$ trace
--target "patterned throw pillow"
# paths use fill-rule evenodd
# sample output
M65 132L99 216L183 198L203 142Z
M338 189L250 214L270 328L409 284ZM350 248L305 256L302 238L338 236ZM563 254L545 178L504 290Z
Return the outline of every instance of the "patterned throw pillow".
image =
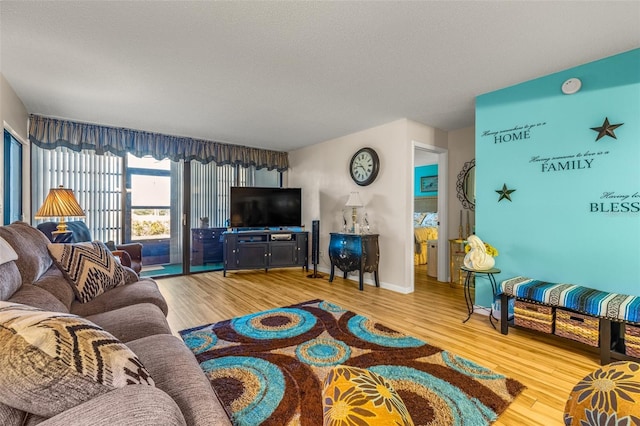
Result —
M135 354L125 345L110 334L86 319L70 314L43 311L29 306L7 302L0 302L0 383L0 402L18 409L45 417L50 417L114 389L131 384L142 384L154 386L154 382Z
M598 369L586 376L573 388L565 407L564 419L565 425L640 425L640 364L635 362L622 361L609 364Z
M70 244L49 244L48 249L53 259L70 283L79 301L85 303L90 301L107 290L125 284L126 271L102 242L95 241Z
M413 422L404 403L388 381L371 371L355 367L337 366L332 369L325 380L323 391L323 424L327 426L371 424L413 426Z

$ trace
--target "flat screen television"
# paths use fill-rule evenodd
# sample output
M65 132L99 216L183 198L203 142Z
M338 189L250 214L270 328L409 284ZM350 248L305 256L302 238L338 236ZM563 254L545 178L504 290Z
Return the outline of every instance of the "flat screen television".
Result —
M301 198L301 188L240 187L231 187L230 226L234 228L260 228L283 227L296 227L302 225Z

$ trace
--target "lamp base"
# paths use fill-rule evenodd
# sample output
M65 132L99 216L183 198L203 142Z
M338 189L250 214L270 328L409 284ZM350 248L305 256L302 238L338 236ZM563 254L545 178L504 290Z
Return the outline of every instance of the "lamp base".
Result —
M56 229L57 230L52 232L53 241L56 242L63 242L61 241L68 239L63 237L72 235L72 231L68 230L67 224L66 223L63 218L61 218L59 223L56 228Z
M52 232L52 234L59 234L68 232L67 229L67 225L65 221L61 218L59 223L56 228L57 228L57 230Z

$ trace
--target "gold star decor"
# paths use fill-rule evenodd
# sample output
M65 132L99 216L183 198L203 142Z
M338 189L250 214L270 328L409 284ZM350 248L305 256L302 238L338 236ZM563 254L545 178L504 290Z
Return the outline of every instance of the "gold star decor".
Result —
M598 132L598 137L597 135L596 141L597 141L605 136L609 136L617 140L614 130L623 125L625 123L613 124L609 123L608 117L606 117L602 125L603 126L591 128L591 130Z
M515 189L508 189L505 183L502 188L502 189L494 191L501 195L500 196L497 202L499 202L504 199L507 199L508 201L512 201L510 195L512 193L516 191Z

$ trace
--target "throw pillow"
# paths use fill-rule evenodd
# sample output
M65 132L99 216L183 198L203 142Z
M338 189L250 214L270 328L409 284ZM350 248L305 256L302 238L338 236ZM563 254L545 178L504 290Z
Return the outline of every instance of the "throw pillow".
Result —
M628 361L620 361L601 367L583 378L573 389L566 403L564 417L564 425L640 425L640 363Z
M18 256L14 249L12 248L6 240L0 237L0 265L12 261L17 260Z
M337 366L332 369L325 380L322 397L323 409L323 425L328 426L347 424L369 424L413 426L413 422L404 403L388 381L381 376L371 371L355 367L343 366Z
M26 305L0 301L0 372L0 403L41 416L50 417L114 389L133 384L154 385L152 378L134 353L125 345L110 334L86 319L70 314L43 311Z
M49 244L48 249L54 261L61 270L71 285L79 301L85 303L90 301L107 290L125 284L126 271L102 242L95 241L70 244Z

